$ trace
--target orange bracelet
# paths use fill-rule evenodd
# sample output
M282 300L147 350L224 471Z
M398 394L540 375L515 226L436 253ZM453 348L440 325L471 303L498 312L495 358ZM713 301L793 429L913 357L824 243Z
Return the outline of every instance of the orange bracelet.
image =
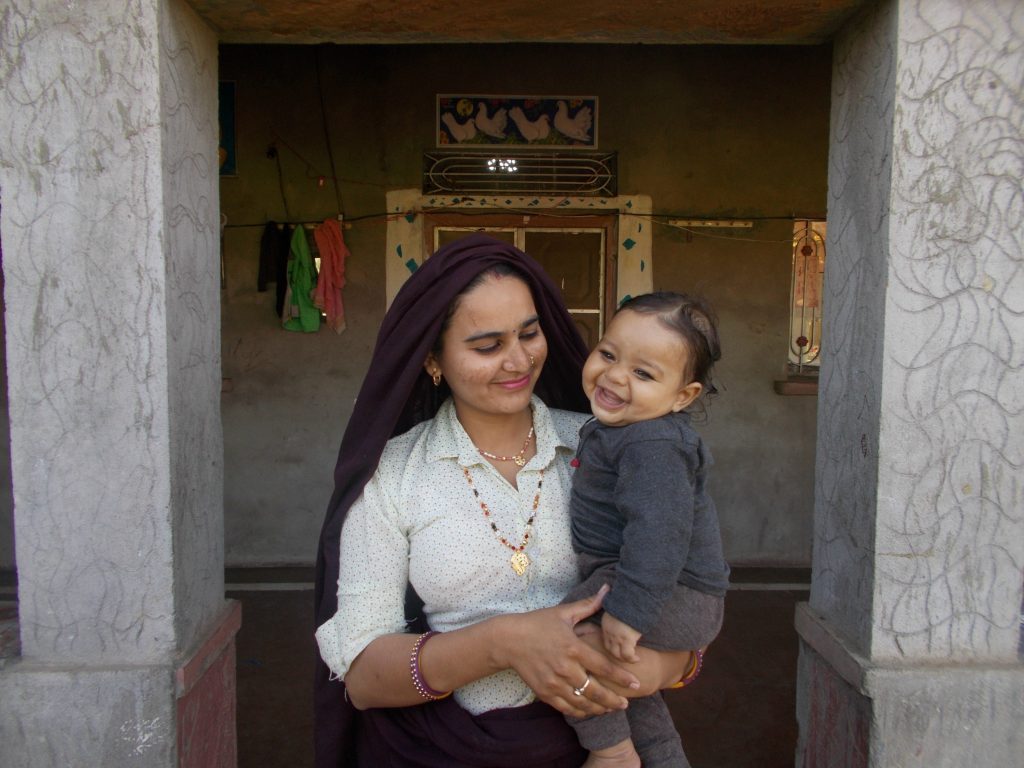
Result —
M680 689L692 683L699 675L702 669L703 663L704 651L700 649L691 652L691 663L690 667L680 680L669 686L669 689Z

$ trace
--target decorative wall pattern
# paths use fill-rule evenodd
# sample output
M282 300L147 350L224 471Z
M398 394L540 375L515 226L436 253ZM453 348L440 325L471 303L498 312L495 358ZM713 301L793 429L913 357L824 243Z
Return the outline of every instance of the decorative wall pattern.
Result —
M165 222L163 251L166 269L169 416L171 457L171 527L174 539L175 621L178 647L189 648L223 609L223 453L220 402L221 374L220 347L219 204L217 146L217 38L183 2L161 3L160 45L161 59L160 84Z
M598 99L592 96L515 96L438 94L437 99L437 146L466 145L529 146L533 148L570 149L595 149L598 145Z
M156 11L130 2L105 2L104 13L83 13L61 4L15 0L5 11L0 57L4 83L0 106L8 361L16 535L23 655L34 658L145 660L167 655L174 646L170 577L171 543L158 522L167 515L168 478L155 469L166 462L167 417L164 325L164 265L162 261L158 60L149 46L156 42ZM107 26L107 13L125 20L117 29Z
M222 600L219 459L216 196L215 41L183 3L96 2L85 13L74 4L15 0L4 9L0 50L0 146L8 363L22 651L29 659L129 663L166 662ZM182 616L175 605L204 602L194 615Z
M1016 658L1024 547L1021 478L1024 467L1024 279L1021 245L1024 204L1021 183L1024 113L1020 97L1024 59L1024 17L1017 3L884 2L847 29L835 46L826 313L827 343L820 390L813 604L870 658Z
M881 438L887 458L880 470L876 604L874 657L1016 658L1024 555L1024 359L1024 133L1024 8L1006 0L955 3L920 0L901 4L891 200L889 283L886 306L884 400Z
M834 44L829 169L828 238L829 259L825 269L824 332L819 394L815 494L815 514L811 606L830 620L858 649L865 651L870 641L875 517L882 354L886 273L888 192L891 163L893 105L895 9L891 3L882 3L850 24Z

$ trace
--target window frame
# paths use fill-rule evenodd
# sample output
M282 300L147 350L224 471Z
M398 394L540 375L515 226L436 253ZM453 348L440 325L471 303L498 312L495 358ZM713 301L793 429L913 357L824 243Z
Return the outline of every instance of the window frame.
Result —
M614 265L615 281L614 306L618 306L625 298L651 292L653 288L653 255L652 198L647 195L623 195L612 197L554 197L505 195L480 197L425 195L417 188L406 188L386 191L387 228L385 252L383 256L385 272L385 306L389 308L398 291L412 272L423 262L428 253L423 233L426 216L444 211L496 213L514 213L533 216L591 214L613 214L616 220L615 250L616 256Z
M792 251L787 323L786 379L774 381L774 390L781 395L817 395L818 385L824 328L822 322L824 295L824 272L827 262L827 219L799 218L793 220ZM807 297L809 290L816 293L816 305L812 306L815 315L808 321L805 315L805 307L800 297ZM820 261L820 270L815 269L816 285L811 285L808 280L808 263L813 259ZM802 351L805 346L815 350L812 358L806 362L801 359ZM803 253L805 247L813 247L813 253ZM805 342L802 346L796 342L801 338ZM811 330L807 331L808 323Z
M439 234L440 230L489 231L513 231L515 247L527 252L526 239L530 232L600 232L602 239L602 260L599 266L599 286L600 306L595 309L566 306L572 315L598 313L598 338L603 334L606 321L616 309L617 259L617 217L608 214L550 215L539 216L519 213L502 212L470 213L450 210L425 214L424 235L425 253L433 253L439 246Z

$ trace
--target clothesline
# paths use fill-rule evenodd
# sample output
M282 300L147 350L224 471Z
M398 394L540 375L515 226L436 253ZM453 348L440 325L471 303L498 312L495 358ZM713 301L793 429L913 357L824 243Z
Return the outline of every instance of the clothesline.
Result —
M282 230L286 226L302 226L306 229L312 230L323 223L324 219L317 220L291 221L284 221L270 220L258 223L253 223L225 224L223 228L252 228L257 227L262 228L271 223L276 224L278 230ZM346 230L351 229L351 223L343 220L339 217L339 222L342 228Z

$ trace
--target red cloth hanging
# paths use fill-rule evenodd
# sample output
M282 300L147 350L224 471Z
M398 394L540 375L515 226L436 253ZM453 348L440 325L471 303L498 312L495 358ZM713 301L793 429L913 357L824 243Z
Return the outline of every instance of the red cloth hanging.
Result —
M345 263L350 253L344 241L341 227L337 220L327 219L313 231L321 261L319 274L313 296L314 305L325 313L327 325L340 334L346 327L341 289L345 286Z

